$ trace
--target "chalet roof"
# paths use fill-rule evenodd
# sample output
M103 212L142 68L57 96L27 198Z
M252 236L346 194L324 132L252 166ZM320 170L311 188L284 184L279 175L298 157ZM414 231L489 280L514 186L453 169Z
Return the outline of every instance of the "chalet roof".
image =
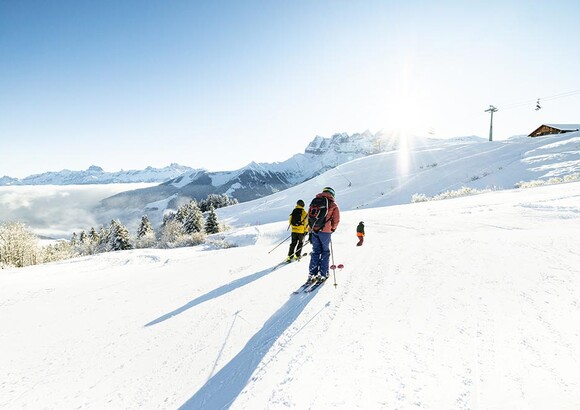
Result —
M580 124L543 124L545 125L559 130L566 131L573 131L580 130Z
M544 135L555 134L577 131L580 130L580 124L543 124L527 136L531 137L542 136Z

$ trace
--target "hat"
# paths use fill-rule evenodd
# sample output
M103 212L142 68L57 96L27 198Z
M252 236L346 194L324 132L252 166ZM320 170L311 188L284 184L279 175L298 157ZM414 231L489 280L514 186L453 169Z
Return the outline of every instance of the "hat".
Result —
M327 192L331 194L334 199L335 195L335 192L333 188L329 187L324 187L326 188L323 188L322 192Z
M297 201L297 205L304 207L305 205L304 201L300 199L300 200Z

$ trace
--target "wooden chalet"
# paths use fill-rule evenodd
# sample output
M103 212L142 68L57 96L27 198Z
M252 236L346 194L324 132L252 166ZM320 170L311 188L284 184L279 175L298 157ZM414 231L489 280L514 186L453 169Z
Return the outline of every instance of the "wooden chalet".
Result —
M580 124L543 124L527 136L532 137L536 137L546 135L559 134L576 131L580 130Z

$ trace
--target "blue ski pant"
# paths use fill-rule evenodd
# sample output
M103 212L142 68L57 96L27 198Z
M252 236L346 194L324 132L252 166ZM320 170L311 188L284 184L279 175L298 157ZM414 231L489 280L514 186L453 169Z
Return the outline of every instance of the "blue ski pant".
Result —
M328 276L329 268L331 233L321 232L313 232L311 238L312 250L309 268L309 275L315 275L320 274L323 276Z

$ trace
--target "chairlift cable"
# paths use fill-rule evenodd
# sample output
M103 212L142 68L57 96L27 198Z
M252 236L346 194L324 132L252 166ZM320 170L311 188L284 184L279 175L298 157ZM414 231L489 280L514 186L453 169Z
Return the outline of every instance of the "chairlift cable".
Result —
M514 103L501 106L502 110L513 108L517 108L523 106L527 106L536 104L538 100L541 100L542 102L555 100L561 98L568 97L580 94L580 89L575 89L577 90L573 90L561 93L543 97L541 97L531 100L522 101Z

